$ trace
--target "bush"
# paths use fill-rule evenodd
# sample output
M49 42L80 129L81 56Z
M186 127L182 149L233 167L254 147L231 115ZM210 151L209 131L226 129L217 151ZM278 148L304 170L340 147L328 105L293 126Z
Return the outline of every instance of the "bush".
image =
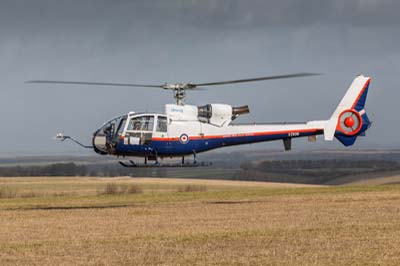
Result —
M132 194L141 193L143 192L141 188L139 186L135 185L118 184L114 183L109 183L104 187L105 188L97 193L100 195L104 195L123 194Z
M141 187L136 185L130 185L127 190L127 193L130 194L142 193L143 191Z
M204 185L196 185L190 184L192 185L188 185L181 187L178 188L178 192L203 192L207 190L207 187Z

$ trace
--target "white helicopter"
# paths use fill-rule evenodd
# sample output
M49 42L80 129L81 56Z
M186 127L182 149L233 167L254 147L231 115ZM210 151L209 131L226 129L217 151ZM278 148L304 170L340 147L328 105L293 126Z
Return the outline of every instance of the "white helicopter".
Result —
M235 107L225 104L209 104L202 106L185 105L186 90L195 90L201 87L268 80L302 77L316 75L312 73L299 73L294 74L226 81L203 83L182 83L155 85L69 81L35 80L26 83L110 86L143 87L148 88L160 88L173 91L176 104L165 104L165 113L140 113L130 112L112 119L102 125L99 129L94 132L91 146L86 146L72 138L61 133L57 134L56 138L63 141L69 139L86 148L93 148L96 153L103 155L129 156L144 157L144 164L138 164L131 160L127 163L120 161L121 165L127 167L199 166L204 164L196 162L196 154L218 148L235 145L277 140L283 140L285 150L291 150L291 142L292 138L307 137L310 142L316 142L316 135L324 135L325 141L331 141L336 137L343 145L349 146L354 144L358 136L363 136L371 124L364 108L371 78L361 75L357 76L352 83L331 117L326 120L303 122L304 123L237 124L231 123L239 116L249 113L248 106ZM181 157L182 161L178 164L165 164L159 160L166 157ZM184 163L187 155L194 155L193 163ZM149 160L156 161L149 165Z

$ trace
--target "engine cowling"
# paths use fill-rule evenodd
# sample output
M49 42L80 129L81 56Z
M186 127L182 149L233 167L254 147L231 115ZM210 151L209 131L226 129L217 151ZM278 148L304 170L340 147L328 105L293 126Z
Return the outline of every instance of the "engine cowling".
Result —
M234 107L224 104L206 104L208 105L198 107L198 117L200 121L209 123L214 125L221 126L227 125L233 120L240 115L249 113L249 109L248 106Z
M229 125L229 123L240 115L246 114L250 112L248 106L233 107L229 105L223 104L209 104L202 106L182 105L168 104L164 107L166 108L166 113L171 120L180 121L200 121L204 123L208 123L212 124L216 126L225 126Z

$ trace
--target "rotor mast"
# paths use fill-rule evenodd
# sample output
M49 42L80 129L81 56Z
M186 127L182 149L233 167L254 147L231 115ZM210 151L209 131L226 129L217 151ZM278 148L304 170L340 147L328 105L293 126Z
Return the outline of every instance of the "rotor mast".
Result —
M169 90L173 90L173 96L175 100L177 105L185 105L186 89L193 89L197 86L191 83L176 83L170 84L166 83L160 87L164 88L162 89Z
M174 99L176 100L176 104L179 105L185 105L185 99L186 93L184 89L177 89L173 91L174 95Z

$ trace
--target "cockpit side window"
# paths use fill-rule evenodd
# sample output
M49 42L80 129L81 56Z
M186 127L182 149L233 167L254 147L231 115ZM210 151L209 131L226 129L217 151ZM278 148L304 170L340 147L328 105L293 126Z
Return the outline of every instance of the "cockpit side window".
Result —
M154 116L142 116L140 117L135 117L130 120L129 123L127 130L136 131L153 131L154 123Z
M167 132L167 118L163 116L158 116L157 122L157 126L156 131L159 132Z
M120 122L118 126L117 133L116 135L118 136L122 135L125 125L126 119L126 118L125 116Z
M123 129L124 124L126 120L127 116L119 116L121 117L117 117L102 125L102 126L97 132L97 134L110 136L110 137L114 136L114 133L120 133L121 128Z

